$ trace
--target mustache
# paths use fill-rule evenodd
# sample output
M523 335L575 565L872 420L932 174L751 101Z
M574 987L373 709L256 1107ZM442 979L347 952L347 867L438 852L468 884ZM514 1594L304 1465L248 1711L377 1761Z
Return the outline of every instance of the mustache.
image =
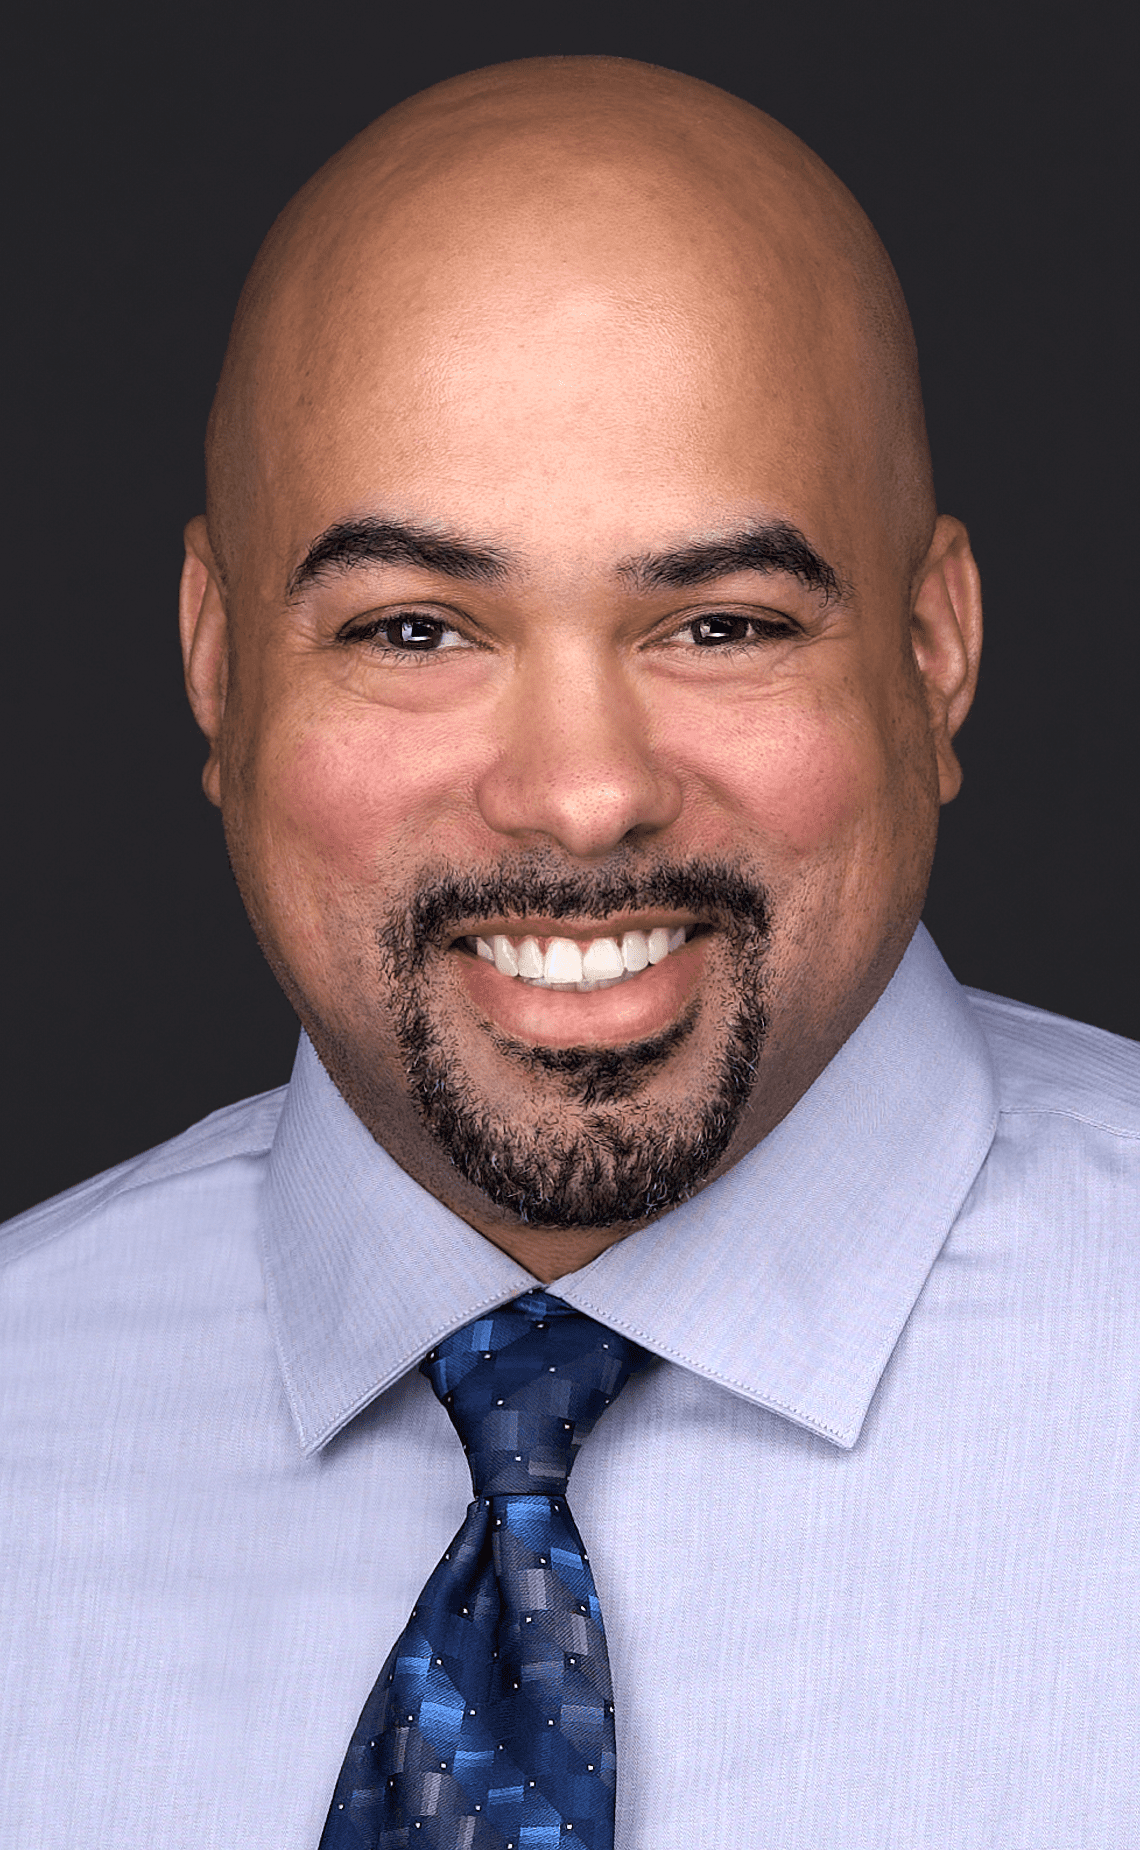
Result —
M380 933L381 943L399 970L410 974L421 967L430 952L447 949L462 924L474 919L497 917L597 918L652 909L688 911L742 943L766 939L771 927L771 899L765 886L725 861L695 856L673 864L589 870L555 868L547 861L529 855L482 875L437 863L420 874L406 907L392 915Z

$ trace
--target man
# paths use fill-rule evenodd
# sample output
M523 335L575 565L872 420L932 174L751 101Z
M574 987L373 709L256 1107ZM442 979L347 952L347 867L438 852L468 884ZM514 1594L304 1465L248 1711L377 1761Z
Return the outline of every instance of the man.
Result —
M23 1846L618 1845L623 1849L1120 1846L1140 1827L1130 1763L1136 1616L1137 1057L1126 1042L957 988L918 925L940 805L959 787L953 739L971 703L981 642L978 578L961 524L935 512L912 341L897 284L873 232L841 185L792 135L708 86L636 64L562 59L497 68L443 85L384 117L317 175L274 226L244 293L210 425L208 515L189 526L181 614L190 699L211 748L205 776L254 927L305 1028L293 1081L11 1224L5 1239L5 1443L12 1628L6 1841Z

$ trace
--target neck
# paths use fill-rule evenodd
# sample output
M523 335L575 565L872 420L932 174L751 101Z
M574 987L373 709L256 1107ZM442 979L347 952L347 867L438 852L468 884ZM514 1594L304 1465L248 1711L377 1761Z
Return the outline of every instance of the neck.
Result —
M488 1216L477 1216L465 1211L461 1216L491 1243L524 1267L543 1284L580 1269L620 1240L648 1222L626 1223L600 1229L582 1229L559 1227L537 1227L514 1220L509 1222Z

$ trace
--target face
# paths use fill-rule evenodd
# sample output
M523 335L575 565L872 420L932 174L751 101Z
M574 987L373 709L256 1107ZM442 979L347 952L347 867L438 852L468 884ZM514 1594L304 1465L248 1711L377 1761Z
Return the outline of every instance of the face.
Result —
M842 325L802 327L773 287L766 305L742 309L740 289L711 302L706 276L679 252L633 264L618 232L573 270L506 243L474 271L469 258L410 261L335 332L262 447L256 533L223 595L201 527L192 529L184 618L192 696L214 747L206 787L222 806L235 870L260 938L334 1080L376 1137L427 1187L535 1268L529 1227L581 1231L588 1252L686 1195L763 1135L813 1079L882 990L918 918L932 851L940 777L953 783L948 662L957 648L952 572L902 560L849 431L862 414Z

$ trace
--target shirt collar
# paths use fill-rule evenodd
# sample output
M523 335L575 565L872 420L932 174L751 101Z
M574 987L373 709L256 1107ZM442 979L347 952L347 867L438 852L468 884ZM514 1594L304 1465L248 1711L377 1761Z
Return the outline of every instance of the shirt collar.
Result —
M557 1295L660 1355L845 1447L853 1446L885 1364L992 1141L997 1115L996 1087L986 1045L966 998L921 926L882 997L804 1097L764 1141L703 1192L550 1286ZM268 1304L282 1370L303 1449L313 1452L449 1332L534 1285L534 1277L436 1201L378 1146L339 1095L304 1036L269 1159L264 1234Z

